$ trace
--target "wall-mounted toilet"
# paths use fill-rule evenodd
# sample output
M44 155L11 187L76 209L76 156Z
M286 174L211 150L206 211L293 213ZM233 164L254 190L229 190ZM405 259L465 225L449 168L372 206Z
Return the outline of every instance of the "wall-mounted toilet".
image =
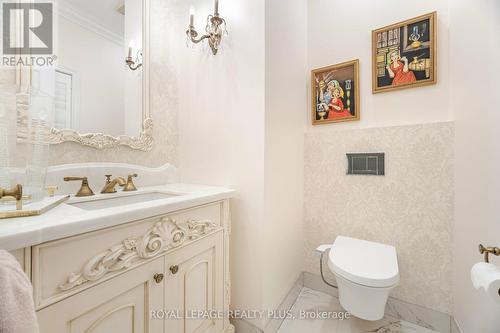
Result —
M354 316L367 320L378 320L383 318L386 304L390 291L399 283L399 273L396 250L393 246L357 239L342 236L338 236L330 250L328 261L329 268L335 275L339 292L339 300L342 306Z

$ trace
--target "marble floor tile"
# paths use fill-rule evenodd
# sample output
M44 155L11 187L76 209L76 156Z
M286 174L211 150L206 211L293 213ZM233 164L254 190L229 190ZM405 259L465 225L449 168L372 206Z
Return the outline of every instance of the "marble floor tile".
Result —
M353 317L346 321L342 321L338 327L338 333L436 333L436 332L428 329L390 316L386 316L381 321L366 321Z
M327 294L307 288L303 288L291 310L291 314L294 318L285 320L279 329L277 333L295 333L310 332L327 333L336 332L339 321L333 318L321 320L310 318L311 314L333 311L343 311L337 299Z
M231 322L235 327L235 332L240 333L263 333L263 330L242 319L232 319Z
M303 288L291 310L291 317L285 320L278 331L280 333L301 333L305 332L316 333L417 333L436 333L436 331L407 322L396 317L387 315L381 321L365 321L351 316L349 319L342 319L341 315L345 313L340 304L337 298L327 294L307 288ZM322 314L329 313L328 319L310 318L305 318L308 314L313 315L316 313Z
M430 330L445 333L450 332L451 319L449 315L432 310L427 309L417 305L406 303L396 299L390 298L387 304L385 313L393 317L413 323L419 326L424 327Z

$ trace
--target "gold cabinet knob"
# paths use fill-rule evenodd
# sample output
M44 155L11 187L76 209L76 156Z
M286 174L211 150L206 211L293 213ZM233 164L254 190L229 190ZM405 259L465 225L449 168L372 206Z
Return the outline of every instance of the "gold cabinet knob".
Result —
M162 282L164 278L164 274L160 273L156 273L153 277L156 283L160 283Z
M174 265L170 267L169 270L170 270L172 274L176 274L177 273L179 269L178 265Z

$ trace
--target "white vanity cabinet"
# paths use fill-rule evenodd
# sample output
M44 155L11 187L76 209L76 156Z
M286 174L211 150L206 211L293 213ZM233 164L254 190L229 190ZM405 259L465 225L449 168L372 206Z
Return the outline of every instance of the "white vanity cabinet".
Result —
M223 268L222 232L218 232L214 235L202 240L191 247L182 249L166 257L166 263L172 276L165 280L165 291L166 308L186 315L182 319L171 318L166 321L166 332L181 332L192 333L199 332L214 333L223 331L223 319L218 317L224 311L224 301Z
M163 332L163 322L148 321L150 309L162 309L164 302L164 282L157 283L153 280L153 275L164 270L164 261L161 257L149 263L125 273L106 282L70 297L41 310L37 313L41 333L71 333L76 332L87 333L103 333L118 332L122 333L145 332Z
M31 274L34 292L34 297L41 333L144 333L212 333L235 332L226 315L229 307L229 285L228 252L230 227L229 200L223 200L204 205L52 241L32 246L31 252Z

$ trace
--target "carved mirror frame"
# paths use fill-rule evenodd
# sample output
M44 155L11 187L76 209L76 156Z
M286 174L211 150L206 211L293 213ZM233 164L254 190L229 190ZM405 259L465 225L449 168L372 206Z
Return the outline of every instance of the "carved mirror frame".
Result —
M153 141L153 122L150 112L150 0L142 0L143 8L143 37L142 94L142 130L139 136L132 136L126 135L114 136L103 133L81 133L73 129L62 129L50 128L47 136L49 144L59 144L67 142L74 142L79 144L97 149L101 149L114 148L120 146L126 146L136 150L149 151L152 149ZM17 99L17 135L18 141L23 142L27 140L28 136L28 124L29 110L30 88L32 80L32 71L31 67L19 67L16 73L18 90Z

